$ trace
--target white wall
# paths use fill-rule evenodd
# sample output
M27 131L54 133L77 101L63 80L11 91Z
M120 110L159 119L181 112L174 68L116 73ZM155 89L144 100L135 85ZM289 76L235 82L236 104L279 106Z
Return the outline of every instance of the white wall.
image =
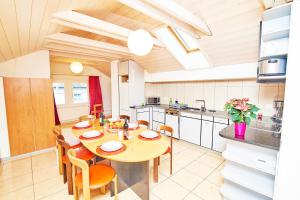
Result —
M5 99L4 94L3 79L4 78L0 77L0 158L6 158L10 156L10 151L8 133L7 123L6 112Z
M72 97L72 93L71 86L73 82L83 82L88 83L88 76L99 76L101 86L104 112L107 114L111 114L111 93L110 78L101 72L92 67L84 66L83 72L79 75L75 75L71 72L69 68L69 64L61 63L51 63L51 78L53 82L65 82L65 88L70 88L65 90L65 94L66 98ZM61 122L72 121L78 119L79 116L89 114L89 103L79 104L73 104L71 99L66 99L66 104L57 106L59 116Z
M300 157L299 155L300 151L299 144L300 140L299 121L300 105L299 107L300 99L300 80L299 76L300 72L299 60L300 44L300 0L294 0L291 12L290 37L288 54L286 87L285 98L285 104L283 118L283 125L281 139L281 144L278 163L275 192L274 200L293 200L300 199L300 191L299 187L300 173Z
M206 102L206 107L209 109L223 110L224 105L227 100L231 98L236 98L249 97L251 102L257 105L261 108L260 112L267 116L274 114L274 110L272 107L272 101L275 99L284 99L284 84L260 84L256 83L256 80L242 80L212 81L183 82L163 83L146 83L145 89L145 93L147 97L152 96L160 96L162 104L168 104L169 98L176 99L180 102L186 103L192 107L199 107L203 104L194 102L197 99L204 99Z
M254 63L236 64L235 65L221 66L207 68L199 70L183 70L167 72L153 73L149 73L145 72L145 82L161 82L184 81L195 81L200 80L204 81L213 80L220 80L243 79L251 79L256 78L257 74L257 62Z
M13 77L34 78L50 78L50 68L49 51L47 50L42 50L26 55L13 59L0 63L0 76L7 77Z

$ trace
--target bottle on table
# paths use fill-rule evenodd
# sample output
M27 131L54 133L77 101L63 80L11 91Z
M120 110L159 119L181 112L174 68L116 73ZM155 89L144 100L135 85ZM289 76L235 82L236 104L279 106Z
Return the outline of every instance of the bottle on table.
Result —
M125 122L123 126L123 138L124 140L128 140L129 138L128 127L129 129L128 120L126 117Z
M100 126L104 126L104 119L105 121L104 117L105 119L103 112L100 113L100 119L99 117L100 122Z

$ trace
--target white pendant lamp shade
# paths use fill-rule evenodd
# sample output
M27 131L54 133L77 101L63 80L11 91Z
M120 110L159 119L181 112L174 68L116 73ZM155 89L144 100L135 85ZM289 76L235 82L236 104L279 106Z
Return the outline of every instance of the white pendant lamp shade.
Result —
M82 72L83 70L83 65L79 62L72 62L70 66L71 71L74 73L78 74Z
M152 50L153 44L153 39L150 34L146 31L142 29L138 29L138 30L131 32L128 38L128 47L131 53L132 53L139 56L143 56L147 54Z

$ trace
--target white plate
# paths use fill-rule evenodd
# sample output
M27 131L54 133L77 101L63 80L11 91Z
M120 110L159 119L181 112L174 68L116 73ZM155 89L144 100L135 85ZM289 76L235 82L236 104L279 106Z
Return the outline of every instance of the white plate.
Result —
M95 130L93 130L85 132L81 135L86 138L91 138L99 136L101 133L99 131Z
M134 129L138 127L139 126L135 123L128 123L128 128L130 129Z
M111 141L103 143L100 147L103 151L112 152L110 151L115 151L121 149L123 145L122 144L121 142L117 141Z
M115 118L109 118L108 121L111 122L116 122L120 120L116 118Z
M79 122L75 124L75 127L80 128L84 128L89 126L90 125L89 121L81 121L83 122Z
M151 139L157 137L158 135L158 133L153 131L145 131L142 133L141 134L142 137Z

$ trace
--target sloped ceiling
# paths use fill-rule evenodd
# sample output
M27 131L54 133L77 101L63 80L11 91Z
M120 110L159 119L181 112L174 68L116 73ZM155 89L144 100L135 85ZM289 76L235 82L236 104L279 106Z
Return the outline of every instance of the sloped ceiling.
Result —
M0 2L0 62L36 51L44 48L46 36L54 33L61 32L113 43L122 45L126 45L126 43L103 37L87 33L57 25L50 22L51 14L58 11L67 10L74 10L90 16L94 17L131 29L143 28L149 31L162 25L161 23L113 0L24 0L6 0ZM183 0L174 0L178 3L192 12L205 20L213 32L213 36L204 37L200 39L201 48L209 57L210 62L215 66L257 61L258 45L259 22L261 18L263 7L259 0ZM149 55L142 57L138 57L132 56L140 65L150 72L169 71L183 69L180 65L165 48L156 47ZM107 73L110 71L102 68L109 68L109 62L105 63L98 61L100 68ZM76 59L76 55L68 56L68 59L63 59L60 54L58 60L65 60ZM53 60L58 55L54 52L50 52ZM92 60L92 58L85 59L94 63L98 60ZM85 60L81 56L80 60Z

